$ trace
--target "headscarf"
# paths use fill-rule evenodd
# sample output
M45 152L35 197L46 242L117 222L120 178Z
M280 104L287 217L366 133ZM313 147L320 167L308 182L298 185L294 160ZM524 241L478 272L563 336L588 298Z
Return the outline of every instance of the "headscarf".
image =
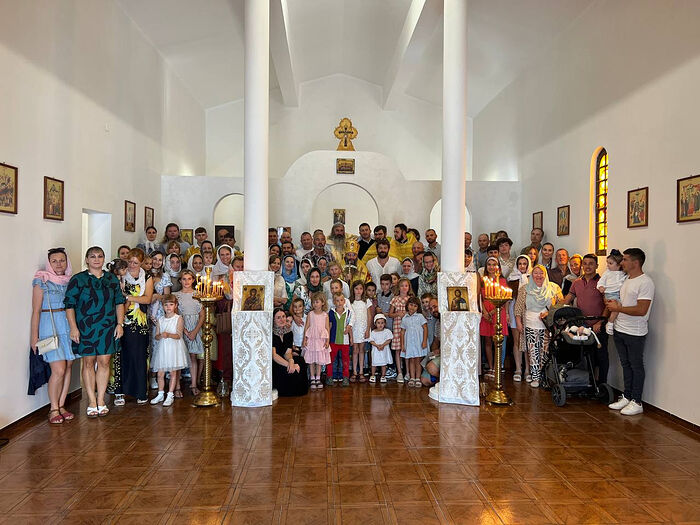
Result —
M582 273L581 265L582 261L582 257L580 254L576 253L569 258L569 262L567 264L568 273L564 278L565 280L574 281L580 277L581 277ZM579 267L579 276L573 273L571 268L570 261L575 258L578 258L580 262Z
M274 321L275 314L280 311L285 311L281 308L276 308L273 315L273 327L272 325L273 334L279 336L277 337L283 338L283 336L291 331L291 327L287 326L286 322L282 327L278 327Z
M319 282L318 286L312 286L311 283L310 276L312 272L317 272L321 278L321 272L317 267L313 267L308 271L306 278L306 286L309 293L313 293L317 292L322 291L323 285L322 281L319 278Z
M233 259L234 254L234 250L231 246L226 244L222 244L217 248L216 255L216 261L213 266L212 273L213 276L217 276L228 275L231 267L229 263L229 265L224 264L221 260L219 252L223 248L229 249Z
M486 278L491 279L488 275L487 266L489 260L495 260L498 265L499 274L499 278L504 277L501 272L502 272L501 267L500 261L498 257L493 257L491 256L486 259L484 266L484 278Z
M425 269L425 265L423 265L423 269L420 275L421 280L427 284L432 285L437 282L437 276L439 271L439 267L437 257L433 255L434 263L433 271L429 272Z
M192 262L195 257L200 257L203 263L203 256L199 253L193 253L189 258L187 262L187 268L194 272L197 276L201 276L204 272L204 267L202 271L197 272L193 269Z
M139 296L143 296L145 292L146 284L146 274L144 269L139 267L139 274L137 278L134 278L128 270L126 272L124 276L124 281L132 286L139 286L139 292L135 294L133 292L132 295Z
M532 271L532 267L530 257L527 255L519 255L516 259L516 263L511 273L508 277L507 281L519 281L520 285L528 284L528 277ZM521 273L518 269L518 263L520 259L526 259L528 263L526 273Z
M413 261L411 257L406 257L401 261L402 267L402 269L400 275L401 278L406 278L410 280L412 280L418 277L419 276L415 271L415 266ZM408 273L403 273L403 263L407 261L407 260L411 262L411 267Z
M48 261L44 270L37 270L35 273L34 278L39 279L44 283L48 281L58 285L67 285L72 275L72 268L70 260L67 255L63 252L66 258L67 264L64 275L57 275ZM61 252L55 252L58 253L63 253Z
M131 296L136 297L140 297L144 295L146 290L146 273L143 268L139 268L139 274L137 278L134 278L128 270L126 272L124 276L124 281L132 286L130 293ZM129 305L128 304L126 316L127 321L135 323L141 326L145 326L147 323L147 316L145 312L146 307L142 310L142 305L138 303L134 302Z
M309 271L314 267L314 266L311 260L307 258L303 258L299 265L299 276L297 280L297 284L305 286L307 283L307 279L302 270L302 266L305 260L309 265L310 266Z
M328 268L328 264L331 264L328 256L324 255L323 256L319 256L316 261L316 269L318 269L318 260L323 259L327 261L327 265L326 268ZM322 279L328 276L329 275L327 269L325 272L321 272L319 268L319 272L321 275Z
M178 255L178 259L180 259L181 267L179 271L173 270L171 266L171 258L176 254L168 254L165 259L164 264L165 271L170 277L175 279L179 278L182 271L182 263L180 258Z
M296 262L296 258L292 255L287 255L283 257L282 262L281 270L281 275L284 279L286 283L290 284L294 284L297 279L298 279L299 275L297 271ZM285 267L284 262L290 258L295 262L290 273L285 273Z
M552 269L556 264L555 260L555 256L556 252L553 253L550 261L546 266L543 261L544 261L542 251L542 247L546 244L552 245L550 244L552 243L543 243L538 253L538 259L539 263L547 269ZM554 249L553 245L552 246Z
M540 312L548 308L552 303L552 299L558 295L559 287L556 283L550 283L546 269L543 265L539 264L531 270L540 269L544 274L544 280L542 286L537 286L535 282L534 278L530 278L526 286L526 309L530 311Z

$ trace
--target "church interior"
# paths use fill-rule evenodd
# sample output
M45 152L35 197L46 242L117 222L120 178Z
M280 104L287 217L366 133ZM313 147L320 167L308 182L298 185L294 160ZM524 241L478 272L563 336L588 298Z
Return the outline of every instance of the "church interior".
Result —
M698 143L700 60L700 2L687 0L175 0L1 0L0 5L0 117L0 228L5 249L0 255L9 300L0 302L0 484L0 523L276 523L700 523L700 356L692 329L698 319L694 298L700 290L693 273L700 256L700 155ZM144 244L146 225L156 227L159 240L173 222L183 235L204 226L212 241L222 225L232 229L246 266L231 282L232 395L216 395L216 406L198 406L189 388L170 407L130 401L92 419L82 361L74 360L65 408L75 413L53 425L46 420L53 402L45 385L27 396L33 326L33 276L47 265L47 250L61 246L75 276L89 265L88 247L100 246L106 262L119 257L119 247ZM443 330L440 390L390 382L337 384L296 397L275 396L269 382L273 335L273 274L268 267L268 228L290 232L295 249L303 232L322 230L329 239L336 222L356 237L362 224L385 225L391 238L397 225L435 234L442 248L437 286ZM551 391L514 379L512 342L502 377L483 379L477 278L464 264L464 232L470 232L475 260L478 236L507 232L515 256L530 245L535 228L555 247L596 261L592 271L604 275L611 250L643 249L643 272L654 284L643 348L643 414L626 416L595 399L571 397L560 407ZM608 383L616 398L631 389L617 349L618 333L610 338ZM448 311L449 284L469 288L469 312ZM261 286L265 307L258 312L241 307L246 286ZM240 401L258 384L267 385L261 401ZM494 401L487 391L506 393L509 403ZM247 374L244 394L235 379Z

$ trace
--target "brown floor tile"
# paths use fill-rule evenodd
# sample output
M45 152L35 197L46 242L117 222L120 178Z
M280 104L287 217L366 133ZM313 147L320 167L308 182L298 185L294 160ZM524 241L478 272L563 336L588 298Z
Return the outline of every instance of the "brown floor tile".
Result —
M560 523L575 525L582 524L595 524L609 522L613 522L612 517L596 504L579 502L568 502L563 504L557 503L548 503L549 507Z
M481 503L462 503L460 504L447 504L446 508L449 515L450 523L457 525L470 525L476 523L480 525L500 525L501 521L489 505Z
M654 497L651 497L645 501L645 506L650 509L653 513L658 515L666 521L677 523L700 523L700 502L698 501L680 499L657 501L653 501Z
M362 506L360 507L342 507L340 511L340 523L350 525L355 525L359 524L368 525L379 525L391 522L389 521L385 515L385 508L378 506Z
M73 508L89 510L110 511L115 509L126 497L128 493L126 490L115 490L108 488L94 488L85 492L81 492L81 496L77 503L73 505Z
M40 492L34 492L29 494L25 499L12 509L12 514L54 514L62 510L67 509L73 499L78 492L74 490L47 490L45 489Z
M363 504L370 505L383 503L380 487L374 483L339 483L340 505L346 505Z
M169 522L173 524L202 525L218 525L222 523L226 516L226 511L210 511L199 509L200 510L181 511L174 515Z
M646 510L640 501L612 499L601 499L595 503L599 506L619 522L626 523L642 523L659 522L658 518L653 514Z
M394 507L395 510L397 523L402 524L413 524L417 525L430 524L439 524L441 521L435 509L428 502L420 505L402 505L398 507Z
M223 522L224 524L237 525L262 525L274 523L275 518L279 513L271 509L239 509L237 508L227 514Z
M379 471L383 473L384 479L388 482L413 481L422 479L422 474L417 465L410 463L399 463L395 464L387 464L379 466Z
M304 483L302 484L293 484L290 488L288 505L291 507L316 507L321 506L325 508L329 503L329 486L325 483Z
M256 507L267 508L274 507L277 502L277 498L279 491L279 485L254 485L250 486L240 485L236 488L236 492L231 503L237 507L245 507L243 508Z
M173 504L179 489L173 488L162 488L158 489L142 489L133 492L131 500L126 503L126 507L131 511L144 510L159 510L164 511L169 509Z
M412 482L388 482L386 485L388 489L389 497L395 507L400 507L401 504L407 502L429 502L431 498L431 494L427 486L423 482L417 481Z
M450 464L448 463L423 463L419 465L424 470L427 481L438 481L451 480L466 481L472 477L471 471L466 467L457 463Z
M96 511L72 510L58 521L58 523L76 525L99 525L105 523L109 523L110 513L106 511Z
M533 524L540 525L544 523L551 523L555 521L555 517L550 515L550 511L543 505L533 502L527 502L521 501L519 502L504 502L495 504L494 509L501 520L506 524Z
M211 485L207 486L195 486L188 488L180 498L177 503L177 508L202 507L221 507L228 504L232 497L234 489L227 485Z
M529 481L525 483L531 493L539 500L546 503L551 501L555 502L566 501L579 501L580 499L578 495L573 488L568 485L561 480L557 481Z
M430 482L429 485L435 495L436 499L442 504L448 502L482 502L484 498L474 482L466 481L440 481L438 482Z
M289 507L283 514L283 519L282 523L286 525L324 525L330 522L329 517L329 511L326 507L312 508L293 508Z
M522 501L533 499L534 495L529 492L526 484L518 482L506 480L479 480L478 484L481 489L486 495L489 500L501 502Z
M293 483L308 482L327 482L329 469L328 467L294 466L291 472L291 480Z
M242 476L242 483L245 484L278 483L282 481L282 476L284 472L284 467L280 466L269 468L249 468L245 470Z
M380 477L375 469L375 465L338 465L336 468L339 482L375 482L380 481Z

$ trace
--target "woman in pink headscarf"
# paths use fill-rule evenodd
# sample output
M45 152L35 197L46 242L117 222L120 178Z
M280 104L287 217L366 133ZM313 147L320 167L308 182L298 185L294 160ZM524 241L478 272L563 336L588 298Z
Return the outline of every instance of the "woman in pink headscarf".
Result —
M34 352L38 352L38 342L56 335L59 347L43 354L43 359L51 366L51 374L48 384L48 393L50 401L49 422L57 425L73 419L75 415L64 408L71 380L72 361L79 357L73 354L70 330L65 311L64 298L68 283L72 274L71 265L63 248L56 248L48 251L48 263L45 270L36 271L32 284L33 288L32 303L31 334L30 346Z

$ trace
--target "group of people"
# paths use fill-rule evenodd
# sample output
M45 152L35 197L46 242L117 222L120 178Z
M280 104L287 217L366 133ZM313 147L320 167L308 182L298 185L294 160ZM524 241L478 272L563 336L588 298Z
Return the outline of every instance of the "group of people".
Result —
M118 258L106 265L104 250L92 246L85 255L86 270L73 276L65 249L50 249L46 269L38 271L33 282L32 351L41 353L52 369L48 387L51 406L48 420L56 425L74 417L64 406L70 382L71 360L83 358L83 382L88 398L87 417L107 416L106 392L112 392L115 406L124 405L127 397L146 404L149 387L157 392L149 402L169 406L181 395L181 378L190 376L191 393L197 395L203 355L201 335L205 315L193 292L197 278L210 267L213 278L224 283L224 296L217 305L216 337L212 357L221 382L232 381L230 309L232 273L243 270L243 257L230 234L213 245L204 227L196 228L194 245L182 241L178 225L170 223L159 242L155 227L146 228L146 240L133 248L121 245ZM280 396L301 395L337 384L395 382L418 388L435 384L440 377L440 314L437 297L437 278L441 251L435 230L419 231L397 223L390 237L385 226L360 225L358 235L346 234L344 224L334 224L328 238L322 230L302 233L298 248L288 231L268 230L269 270L275 273L273 327L272 384ZM642 271L645 255L639 248L610 252L604 276L597 275L598 259L593 253L581 256L543 241L544 232L537 227L531 231L531 243L515 255L507 232L499 231L494 242L485 234L478 236L476 250L471 250L472 234L464 233L465 271L478 274L476 292L480 311L484 377L494 379L494 350L491 337L496 329L496 310L486 297L483 283L487 279L513 289L513 300L502 307L504 350L512 349L514 379L539 387L548 339L543 319L556 303L575 304L587 316L608 316L608 323L591 322L591 329L604 336L596 357L598 381L605 382L608 369L607 334L613 335L623 369L625 389L619 400L610 406L627 414L640 413L644 376L643 351L654 288L651 279ZM56 335L56 346L46 347L45 340Z

